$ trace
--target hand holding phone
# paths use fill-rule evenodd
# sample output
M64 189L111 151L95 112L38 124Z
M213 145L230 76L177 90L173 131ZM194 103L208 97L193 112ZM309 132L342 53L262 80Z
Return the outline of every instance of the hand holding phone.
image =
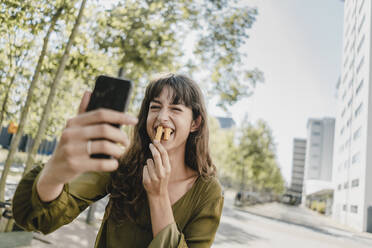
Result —
M105 76L100 76L97 79L93 93L85 92L80 104L78 115L68 120L59 140L58 144L49 161L45 164L37 183L37 191L41 200L45 202L49 202L57 198L63 190L64 185L83 173L92 171L103 172L108 172L116 170L119 164L117 160L122 154L117 144L128 145L128 140L125 134L118 127L121 125L134 125L139 121L135 117L125 114L119 113L126 110L132 86L129 80L117 79ZM92 159L86 155L90 154L87 148L87 143L91 143L93 152L97 150L93 157L107 158L109 159ZM107 108L102 110L91 111L100 108ZM105 124L105 122L110 123L112 126Z
M128 80L101 75L97 78L96 83L86 110L88 112L96 109L103 108L111 109L116 111L125 112L127 108L129 101L132 88L132 83ZM91 157L94 158L110 158L110 156L103 154L92 154ZM121 127L117 124L110 124L118 128Z

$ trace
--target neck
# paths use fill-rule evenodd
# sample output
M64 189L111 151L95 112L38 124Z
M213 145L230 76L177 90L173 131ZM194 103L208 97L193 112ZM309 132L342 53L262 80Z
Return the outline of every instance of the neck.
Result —
M184 179L190 176L191 172L190 170L185 163L185 147L182 148L184 149L178 149L170 151L168 151L169 160L171 165L171 169L170 182Z

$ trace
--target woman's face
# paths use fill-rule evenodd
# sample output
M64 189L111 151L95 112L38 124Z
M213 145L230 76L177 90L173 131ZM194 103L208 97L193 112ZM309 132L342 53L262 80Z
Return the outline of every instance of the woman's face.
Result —
M192 118L192 110L184 105L182 104L175 104L175 105L171 103L172 89L168 87L165 87L159 96L155 98L150 102L149 111L147 118L146 127L148 135L153 142L156 134L157 127L160 125L166 128L170 128L172 131L170 136L168 140L166 141L162 139L161 143L165 148L168 151L183 147L184 148L188 137L190 132L195 131L194 122Z

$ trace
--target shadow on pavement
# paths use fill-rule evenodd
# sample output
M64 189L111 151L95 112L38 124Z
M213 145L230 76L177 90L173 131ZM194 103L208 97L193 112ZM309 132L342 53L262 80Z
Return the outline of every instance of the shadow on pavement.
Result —
M250 234L241 229L236 227L236 226L226 223L220 223L220 225L214 243L216 245L227 242L231 244L232 240L236 243L243 244L247 244L250 242L261 238L258 236Z
M87 224L81 219L77 219L66 226L61 227L56 231L52 233L47 235L39 234L34 234L35 237L31 243L31 247L45 248L46 247L61 247L65 248L67 246L70 248L94 247L94 244L98 230L98 228ZM45 243L50 241L50 244Z

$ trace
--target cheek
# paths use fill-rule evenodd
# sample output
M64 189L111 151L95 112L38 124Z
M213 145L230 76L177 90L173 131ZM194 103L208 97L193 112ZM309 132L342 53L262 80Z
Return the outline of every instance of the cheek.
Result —
M153 123L153 119L150 114L147 116L146 123L146 129L149 135L150 135L150 131L152 130Z

